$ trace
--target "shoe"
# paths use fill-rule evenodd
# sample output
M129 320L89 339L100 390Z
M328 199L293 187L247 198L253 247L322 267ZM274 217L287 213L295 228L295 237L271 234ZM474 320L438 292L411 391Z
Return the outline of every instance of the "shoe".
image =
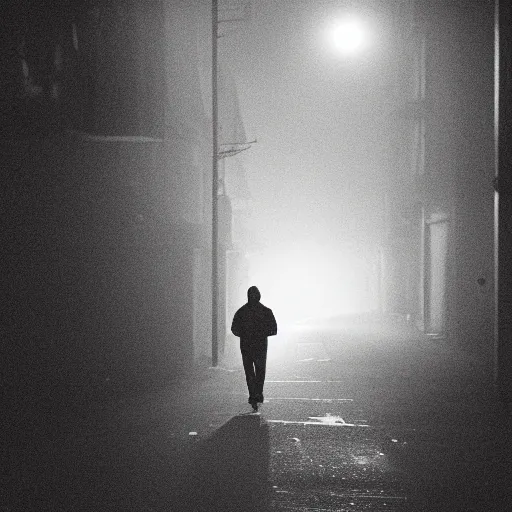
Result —
M257 403L262 403L264 402L264 398L262 394L258 395L256 395L256 399Z
M257 412L258 410L258 401L257 403L256 399L249 399L249 403L252 407L254 412Z

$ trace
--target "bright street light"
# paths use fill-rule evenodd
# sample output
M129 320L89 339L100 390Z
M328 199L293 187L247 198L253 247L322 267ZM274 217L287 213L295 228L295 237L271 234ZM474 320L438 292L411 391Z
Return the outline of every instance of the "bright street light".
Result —
M364 47L368 40L368 34L364 25L356 18L345 18L333 21L327 32L330 46L337 52L347 56L360 52Z

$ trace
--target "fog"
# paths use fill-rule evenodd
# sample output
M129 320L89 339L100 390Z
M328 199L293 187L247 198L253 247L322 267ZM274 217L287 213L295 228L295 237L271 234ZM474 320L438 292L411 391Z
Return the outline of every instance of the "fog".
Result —
M492 90L492 6L443 2L414 6L409 2L367 2L299 1L254 3L245 21L225 31L219 45L221 62L233 73L248 141L258 140L241 156L252 199L247 227L252 243L247 249L250 267L248 284L261 283L264 298L288 317L381 313L400 316L425 331L435 333L458 332L476 338L488 337L492 312L492 226L493 192L489 185L493 175ZM344 22L359 30L357 44L347 50L339 38ZM477 285L477 279L484 279L487 285Z
M192 510L348 509L481 510L510 510L509 499L510 410L500 402L512 402L512 248L510 179L512 6L501 0L218 0L220 20L216 20L216 0L92 0L7 0L1 9L0 146L2 225L1 257L3 442L0 510Z
M250 255L252 280L261 283L267 299L282 304L290 301L299 309L311 308L310 314L363 312L376 307L374 270L380 241L384 232L384 184L389 156L389 107L390 55L386 53L386 18L379 3L362 2L349 8L339 9L339 2L280 2L262 1L252 5L251 16L242 28L220 40L221 57L233 72L237 83L242 113L249 139L258 141L242 156L253 201L250 229L261 246ZM348 56L332 42L332 24L349 16L361 23L364 43Z
M145 382L149 373L155 381L176 371L185 371L196 361L211 362L212 348L212 186L219 188L219 336L230 344L229 320L244 299L249 284L261 288L262 301L276 312L280 326L341 316L381 316L402 322L424 334L448 338L492 355L494 311L494 78L493 2L377 0L345 1L272 1L220 2L219 75L219 140L222 154L228 142L243 143L220 161L219 184L212 181L212 3L171 0L152 3L42 3L40 9L31 9L32 2L11 2L5 11L4 72L0 78L6 122L1 135L5 237L3 248L8 311L9 382L14 397L24 374L41 373L41 381L60 382L66 391L72 378L82 390L87 380L102 390L105 382ZM341 27L347 19L353 37L346 48ZM38 388L37 379L25 379L29 387Z

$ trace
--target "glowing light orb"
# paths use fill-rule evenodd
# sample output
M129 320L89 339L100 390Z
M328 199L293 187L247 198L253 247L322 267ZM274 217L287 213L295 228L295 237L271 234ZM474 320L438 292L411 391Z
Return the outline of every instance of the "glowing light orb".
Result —
M359 52L364 46L367 39L366 31L363 25L356 19L349 18L349 19L340 20L333 24L330 30L330 40L335 50L345 55L350 55Z

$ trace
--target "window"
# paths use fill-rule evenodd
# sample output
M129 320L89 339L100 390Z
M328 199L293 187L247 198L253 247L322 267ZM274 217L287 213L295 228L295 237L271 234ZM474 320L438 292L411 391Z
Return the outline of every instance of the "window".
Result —
M2 70L0 77L0 104L3 117L2 128L6 137L40 135L50 130L71 128L96 134L113 135L155 136L161 134L163 123L163 101L164 97L162 51L163 20L161 2L143 2L128 0L121 2L70 2L64 9L61 3L48 0L39 2L14 2L11 8L6 10L0 47Z

